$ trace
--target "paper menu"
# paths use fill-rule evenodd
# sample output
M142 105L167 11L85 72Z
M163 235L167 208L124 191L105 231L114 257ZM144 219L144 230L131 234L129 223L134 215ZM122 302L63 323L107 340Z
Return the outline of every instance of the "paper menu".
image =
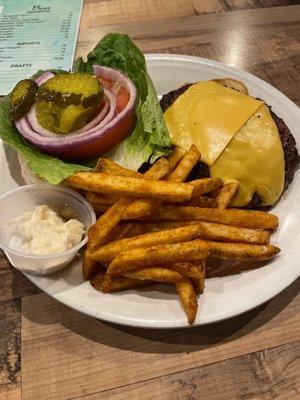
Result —
M83 0L0 0L0 95L4 95L10 92L16 83L20 80L31 76L40 69L61 69L68 70L72 67L74 56Z

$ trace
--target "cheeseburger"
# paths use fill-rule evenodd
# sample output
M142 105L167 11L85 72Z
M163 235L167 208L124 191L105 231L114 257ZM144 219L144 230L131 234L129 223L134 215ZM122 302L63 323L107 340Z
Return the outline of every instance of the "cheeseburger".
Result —
M187 150L194 143L201 153L201 161L192 172L193 179L203 177L218 177L223 179L224 184L235 181L239 182L239 189L230 206L250 208L266 208L274 205L288 187L293 179L294 173L299 163L299 156L294 138L283 120L277 116L263 100L251 97L246 87L240 82L230 79L220 79L222 80L202 81L185 85L164 95L160 101L172 143Z

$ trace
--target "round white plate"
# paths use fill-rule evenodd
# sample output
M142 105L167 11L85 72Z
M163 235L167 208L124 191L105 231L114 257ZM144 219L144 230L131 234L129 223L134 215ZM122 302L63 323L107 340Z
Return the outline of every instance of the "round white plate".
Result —
M206 280L206 290L199 300L199 310L195 326L219 321L245 312L267 301L291 284L299 276L300 266L300 214L299 209L300 187L300 174L298 170L291 186L273 211L280 218L280 227L271 239L273 243L279 245L282 251L276 259L262 268L227 277ZM133 290L110 295L97 292L88 282L83 282L81 271L81 260L77 259L73 264L64 271L48 277L37 277L26 275L30 280L46 293L61 302L77 310L94 317L119 324L153 328L170 328L187 326L186 318L172 287L156 287L137 291ZM296 105L276 89L260 79L245 72L239 71L214 61L189 56L156 54L146 56L149 71L159 95L176 88L184 83L215 78L230 77L243 81L253 96L263 99L272 107L276 114L284 119L296 139L300 144L300 112ZM0 163L1 177L0 194L4 193L20 184L15 153L0 143Z

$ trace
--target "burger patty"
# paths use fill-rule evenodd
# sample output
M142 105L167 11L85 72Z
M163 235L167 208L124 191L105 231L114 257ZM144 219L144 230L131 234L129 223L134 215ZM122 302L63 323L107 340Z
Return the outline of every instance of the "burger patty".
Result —
M285 168L284 192L289 186L293 179L295 172L299 165L300 157L296 145L295 139L284 121L273 112L270 106L269 107L272 117L277 127L284 152ZM176 99L188 89L193 84L189 83L182 86L175 90L163 95L160 103L163 113L174 103ZM209 167L200 161L194 168L189 176L189 180L209 177ZM258 194L255 192L251 200L244 208L251 209L267 209L271 207L262 206L262 201Z

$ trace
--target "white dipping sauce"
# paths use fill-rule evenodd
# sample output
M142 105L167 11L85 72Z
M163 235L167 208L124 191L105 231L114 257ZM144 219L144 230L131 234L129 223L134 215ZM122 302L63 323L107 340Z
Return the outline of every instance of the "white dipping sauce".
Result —
M76 219L71 219L66 222L54 211L46 205L36 206L34 212L28 212L10 222L15 225L12 237L9 244L12 249L26 254L39 255L51 255L63 252L72 248L81 242L84 232L84 227L82 223Z

